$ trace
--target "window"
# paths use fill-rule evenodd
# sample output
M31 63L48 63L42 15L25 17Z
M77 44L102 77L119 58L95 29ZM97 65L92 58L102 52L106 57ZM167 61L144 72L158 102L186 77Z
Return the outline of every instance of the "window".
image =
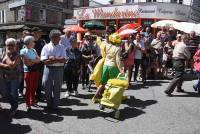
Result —
M126 0L126 3L134 3L134 0Z
M6 10L0 10L0 23L5 23L6 21Z
M183 4L183 0L179 0L179 4Z
M171 0L172 4L173 3L183 4L183 0Z
M41 21L44 22L42 21L46 22L46 10L44 9L40 9L39 12L39 17L40 21Z
M18 17L17 21L24 21L25 17L25 10L23 6L21 9L19 9L17 13L18 13L17 17Z

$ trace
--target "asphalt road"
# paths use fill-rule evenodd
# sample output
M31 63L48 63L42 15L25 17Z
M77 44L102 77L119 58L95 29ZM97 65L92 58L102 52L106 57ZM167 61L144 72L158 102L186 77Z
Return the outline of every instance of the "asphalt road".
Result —
M0 112L0 134L21 134L25 133L38 134L200 134L200 96L193 92L192 86L195 81L186 81L183 86L184 90L188 93L178 93L174 92L175 97L168 97L163 93L168 83L168 81L163 80L159 81L148 81L145 87L140 84L135 85L124 93L129 96L128 100L124 101L120 108L121 115L120 120L112 119L113 111L107 111L111 113L101 113L97 104L91 103L91 98L95 92L90 92L82 90L80 85L79 87L80 97L70 97L69 99L63 98L64 92L62 94L60 110L55 112L55 111L50 112L44 111L42 107L45 106L45 103L39 103L40 107L34 109L28 113L26 112L24 103L20 104L18 113L14 119L10 122L6 117L6 112ZM1 103L4 108L9 108L9 105L5 103Z

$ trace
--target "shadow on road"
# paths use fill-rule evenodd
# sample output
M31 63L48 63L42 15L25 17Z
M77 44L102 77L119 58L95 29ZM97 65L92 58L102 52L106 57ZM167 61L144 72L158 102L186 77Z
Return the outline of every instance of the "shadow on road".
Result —
M55 112L51 113L45 113L45 111L40 109L32 109L31 111L27 112L28 111L24 111L18 110L18 111L15 117L17 119L21 119L28 118L34 120L41 121L45 123L59 122L63 120L64 118L57 115L54 114L56 114Z
M184 94L178 95L174 95L171 97L200 97L200 94L199 94L195 92L189 92L185 91Z
M87 99L92 99L92 96L93 98L94 94L78 94L80 95L76 98Z
M5 111L1 111L0 114L0 133L3 134L23 134L28 133L32 131L31 127L28 125L14 124L10 123L12 122L11 118L10 120L6 114L6 111L8 110L3 110Z
M87 106L89 105L85 103L81 103L81 101L77 99L73 99L69 98L71 99L62 98L60 101L60 104L58 105L63 106L70 106L74 105L79 106Z
M118 120L123 121L127 119L134 118L140 115L144 114L146 113L142 110L132 107L131 108L129 107L125 107L125 108L120 110L120 119Z
M128 105L130 107L135 107L145 109L146 107L157 103L157 101L155 100L148 100L142 101L144 100L137 99L133 96L131 96L129 97L131 98L126 100L122 103Z
M131 90L135 90L146 89L153 86L162 86L163 83L170 83L167 81L158 80L152 81L154 80L148 80L145 84L139 83L132 85L129 86L130 91Z

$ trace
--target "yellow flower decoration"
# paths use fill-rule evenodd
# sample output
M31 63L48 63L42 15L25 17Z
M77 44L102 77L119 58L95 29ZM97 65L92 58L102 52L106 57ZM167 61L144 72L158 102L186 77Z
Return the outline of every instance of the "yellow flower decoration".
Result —
M121 40L122 41L120 36L118 35L120 34L115 33L113 35L112 33L109 37L109 40L112 44L119 45L121 44Z

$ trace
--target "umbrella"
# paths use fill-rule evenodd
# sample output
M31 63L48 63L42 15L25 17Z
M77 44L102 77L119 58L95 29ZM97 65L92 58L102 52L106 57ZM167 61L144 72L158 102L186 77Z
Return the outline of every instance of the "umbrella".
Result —
M179 23L173 20L162 20L157 22L156 22L151 25L151 27L155 28L168 27L173 28Z
M122 32L123 30L130 29L138 29L142 26L138 23L130 23L132 24L127 24L118 29L117 32L118 33Z
M122 31L118 34L121 36L132 34L137 33L137 31L132 29L126 29Z
M190 23L192 22L181 22L175 26L175 30L176 29L180 31L182 31L186 33L191 33L189 32L194 31L198 34L200 34L200 30L199 32L200 28L200 24Z
M64 26L64 28L63 32L67 32L68 31L80 33L85 32L85 31L86 30L81 27L77 25L71 25L67 26Z
M105 30L105 27L101 22L97 21L96 21L92 20L94 21L89 21L84 24L83 27L91 30Z

